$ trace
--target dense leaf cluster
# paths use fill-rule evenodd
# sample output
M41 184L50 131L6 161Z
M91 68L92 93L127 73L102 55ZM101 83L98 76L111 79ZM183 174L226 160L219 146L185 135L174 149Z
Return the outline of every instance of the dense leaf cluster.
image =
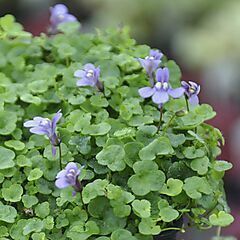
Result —
M225 161L217 161L216 157L220 154L219 144L223 141L220 131L204 122L214 117L215 113L209 105L202 104L185 113L186 107L184 99L171 100L164 107L163 122L159 132L157 128L159 121L159 109L149 100L143 100L138 94L138 89L147 84L148 80L136 58L148 56L149 47L145 45L136 45L135 41L129 37L127 29L122 28L89 34L79 33L79 23L71 23L60 26L63 33L48 37L44 34L35 38L23 31L20 25L14 22L13 16L8 15L0 19L0 154L0 238L22 240L63 239L82 240L87 239L110 240L150 240L156 235L173 226L173 222L187 215L192 222L200 227L217 226L226 226L233 221L226 203L222 180L225 170L231 169L231 164ZM59 172L58 155L52 156L50 142L43 136L31 135L28 130L23 128L23 122L37 116L50 117L61 108L63 116L57 130L62 141L63 164L73 161L85 166L79 178L84 186L82 193L72 197L72 187L61 190L57 189L54 184L55 176ZM73 72L90 62L101 68L101 80L104 85L104 93L88 87L77 88ZM162 64L170 69L170 81L173 88L180 85L181 72L175 62L164 57Z

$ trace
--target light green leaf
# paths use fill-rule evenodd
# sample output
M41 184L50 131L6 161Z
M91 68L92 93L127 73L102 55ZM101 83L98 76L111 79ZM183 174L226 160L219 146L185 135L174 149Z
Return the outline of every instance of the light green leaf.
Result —
M207 194L207 195L211 193L212 191L211 187L205 178L198 177L196 176L192 176L194 177L187 178L185 181L183 188L189 197L193 199L198 199L202 197L202 194Z
M103 149L103 150L96 155L96 159L97 159L99 164L103 165L107 165L112 171L122 171L125 167L126 165L124 161L125 156L125 152L122 146L118 145L111 145L104 148Z
M13 160L15 157L15 153L11 150L8 149L1 146L0 147L0 169L5 169L13 167L15 164Z
M144 200L134 200L132 203L133 210L137 216L141 217L142 218L146 218L150 217L151 213L151 204L148 200L142 199Z
M167 183L163 185L162 189L161 189L160 193L165 194L169 196L176 196L182 192L183 184L183 182L181 180L177 179L169 178L167 181Z
M21 199L21 197L23 193L23 189L21 185L17 184L13 184L8 188L3 188L2 190L2 194L5 201L16 202L20 201Z
M170 155L174 153L174 151L168 138L164 137L158 137L160 138L156 139L148 145L142 149L140 150L139 155L142 160L153 160L159 155Z
M27 181L33 181L38 179L42 177L43 173L43 171L38 168L35 168L31 170L27 179L29 180Z
M210 215L209 220L212 225L216 226L225 227L231 224L234 220L233 216L223 211L220 211L216 214L214 214Z
M17 212L15 208L11 206L5 205L0 205L0 221L6 222L8 223L12 223L14 222L17 215Z
M208 171L209 161L208 157L204 156L206 157L199 158L195 158L197 159L192 160L191 165L191 167L195 172L196 170L199 175L203 175L207 173Z

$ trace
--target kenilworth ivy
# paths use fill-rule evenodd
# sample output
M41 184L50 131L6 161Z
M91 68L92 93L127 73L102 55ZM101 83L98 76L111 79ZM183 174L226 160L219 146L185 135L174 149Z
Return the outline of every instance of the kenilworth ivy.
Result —
M127 28L98 31L94 34L84 34L79 31L80 24L76 20L56 25L58 34L49 37L45 34L35 37L24 31L10 14L0 18L0 145L0 238L22 240L28 239L73 240L85 239L112 240L130 239L151 240L154 236L173 228L175 222L186 215L191 224L203 229L214 226L223 227L229 225L233 220L226 202L223 184L224 172L232 167L230 163L222 160L216 160L221 151L220 144L224 142L220 131L205 122L215 116L213 109L206 104L187 106L182 91L178 99L168 98L169 101L156 101L163 104L160 109L149 98L143 99L137 91L151 83L151 89L156 84L161 85L160 92L166 82L154 82L157 68L169 72L167 83L173 89L181 88L181 72L175 62L164 57L157 51L153 53L147 45L138 45L129 36ZM31 134L25 127L35 127L31 119L44 130L47 124L53 124L52 118L60 108L63 116L58 115L57 125L51 125L45 135ZM199 93L197 84L183 85L187 100ZM154 67L146 73L141 64L148 68L144 61L154 61ZM57 146L56 155L52 155L52 146ZM62 158L63 171L59 167L59 157ZM52 142L52 133L59 142ZM178 231L183 230L186 226L179 226ZM39 123L39 115L44 122ZM144 59L141 63L136 59Z

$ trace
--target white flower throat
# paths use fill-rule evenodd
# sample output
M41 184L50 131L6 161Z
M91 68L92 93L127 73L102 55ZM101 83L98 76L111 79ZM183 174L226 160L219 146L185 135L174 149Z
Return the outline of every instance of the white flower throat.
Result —
M86 75L89 79L90 78L94 76L94 71L92 70L88 70Z
M155 84L155 88L158 90L163 89L163 90L167 90L169 86L167 82L162 82L164 83L160 82L158 82Z

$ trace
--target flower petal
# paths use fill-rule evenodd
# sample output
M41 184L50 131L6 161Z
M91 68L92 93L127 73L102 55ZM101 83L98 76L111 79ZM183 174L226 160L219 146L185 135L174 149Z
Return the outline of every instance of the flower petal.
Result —
M60 177L62 178L58 178L55 182L55 186L60 189L65 188L71 185L67 182L65 177Z
M163 82L163 69L162 68L158 68L156 72L156 78L157 82Z
M62 116L61 110L59 110L53 117L52 121L52 125L53 131L55 131L56 125L58 121L59 121Z
M174 98L179 98L184 94L185 90L183 87L180 87L175 89L169 88L168 90L168 94Z
M34 127L39 125L39 122L32 120L28 120L30 121L27 121L23 124L25 128L26 127Z
M60 178L65 177L65 176L67 172L64 168L62 171L61 169L60 173L59 171L56 177L57 179Z
M66 165L65 170L68 171L71 169L73 169L77 172L78 171L78 167L77 167L76 163L72 162L70 162Z
M90 81L90 80L86 78L82 78L82 79L77 81L77 86L81 86L79 87L84 86L94 86L95 85L93 81Z
M192 105L198 105L199 103L199 99L197 95L198 94L196 94L192 95L189 99L189 103Z
M42 127L32 127L34 128L30 128L30 132L38 135L49 135L49 132L45 129Z
M163 82L168 82L169 80L169 69L166 67L164 67L163 70Z
M155 93L156 90L154 88L148 87L144 87L138 90L139 94L142 98L147 98L151 96Z
M159 90L161 91L157 91L153 94L152 99L153 102L159 105L160 104L162 104L168 101L169 100L169 96L167 92L165 91Z
M84 77L86 73L84 70L78 70L74 72L74 76L80 78Z

